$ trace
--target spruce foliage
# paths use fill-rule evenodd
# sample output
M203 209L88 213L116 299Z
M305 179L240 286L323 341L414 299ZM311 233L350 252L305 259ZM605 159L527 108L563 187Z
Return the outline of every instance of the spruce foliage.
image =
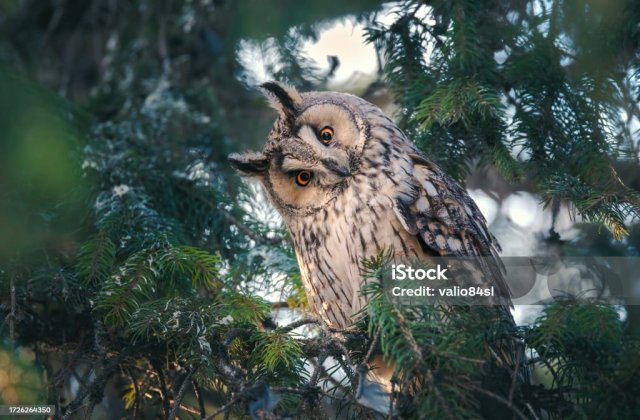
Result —
M368 362L379 354L395 366L392 412L403 418L478 418L481 398L494 399L518 418L638 418L640 350L632 307L572 302L550 305L530 326L516 327L498 321L490 309L399 305L388 299L379 283L388 269L388 254L361 262L368 304L357 327L344 331L327 328L308 313L295 255L280 220L252 185L241 184L225 163L226 154L261 142L275 116L242 81L251 81L236 54L238 45L255 42L273 54L268 76L306 89L321 88L331 78L337 61L326 71L304 56L303 43L315 37L325 21L353 13L367 26L368 39L383 59L382 78L395 97L400 125L429 157L463 182L471 166L493 166L508 182L528 181L547 203L568 202L584 220L612 231L588 236L612 253L637 256L638 240L630 222L639 216L640 194L622 175L637 171L640 82L640 6L634 1L415 1L382 5L368 1L294 2L282 9L281 2L193 2L8 1L0 5L0 243L0 371L25 372L22 378L40 378L41 389L27 390L11 374L0 394L0 403L53 404L58 418L125 417L213 417L374 418L380 415L359 403L371 396L364 385ZM535 383L506 398L491 393L482 380L496 343L509 336L526 348ZM392 13L394 22L384 25L383 10Z
M617 174L615 161L638 161L637 128L631 128L631 114L623 115L623 110L637 116L639 62L637 25L640 13L636 2L615 1L610 8L603 3L566 0L547 2L495 2L463 1L403 2L395 8L396 18L390 25L376 25L375 20L369 30L369 39L386 57L385 73L402 109L402 124L427 153L462 181L468 166L478 161L493 164L503 177L512 181L520 179L525 172L535 181L544 201L565 200L586 220L606 225L617 239L627 235L625 220L639 216L640 203L638 192L626 186Z

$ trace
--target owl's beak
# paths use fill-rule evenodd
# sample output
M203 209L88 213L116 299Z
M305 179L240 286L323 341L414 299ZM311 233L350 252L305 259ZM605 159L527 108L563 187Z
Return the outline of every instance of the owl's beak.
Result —
M349 177L351 174L350 167L348 166L342 165L336 161L332 159L323 159L321 162L324 167L328 170L341 177Z
M249 177L261 176L269 169L269 161L268 157L261 153L250 152L246 152L241 154L235 153L229 155L228 160L233 168L242 176Z

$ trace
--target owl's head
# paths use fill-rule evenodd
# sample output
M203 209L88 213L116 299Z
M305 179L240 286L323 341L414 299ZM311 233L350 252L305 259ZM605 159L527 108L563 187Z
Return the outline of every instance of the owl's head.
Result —
M359 167L361 154L369 135L369 129L361 110L365 101L352 95L330 92L317 92L299 93L293 88L270 81L260 87L272 106L280 113L261 153L250 152L229 155L230 164L242 175L256 178L262 183L271 199L281 212L289 216L308 215L322 208L344 190Z

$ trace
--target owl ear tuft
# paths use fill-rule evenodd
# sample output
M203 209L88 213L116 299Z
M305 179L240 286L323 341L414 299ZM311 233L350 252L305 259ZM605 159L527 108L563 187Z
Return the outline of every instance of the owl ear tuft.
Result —
M233 153L228 156L228 160L234 169L239 172L243 176L250 177L261 176L269 169L269 160L263 153L246 152L241 154Z
M261 85L260 88L272 107L277 110L280 115L286 120L291 120L296 114L298 106L302 103L302 99L300 95L294 87L289 86L276 82L268 82Z

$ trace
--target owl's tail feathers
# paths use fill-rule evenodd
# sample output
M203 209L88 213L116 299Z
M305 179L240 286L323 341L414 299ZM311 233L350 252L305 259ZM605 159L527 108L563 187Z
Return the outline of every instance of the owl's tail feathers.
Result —
M394 372L394 367L382 359L384 358L380 355L374 357L368 364L368 370L366 367L360 378L356 396L356 401L360 404L386 416L393 414L392 399L392 376Z

